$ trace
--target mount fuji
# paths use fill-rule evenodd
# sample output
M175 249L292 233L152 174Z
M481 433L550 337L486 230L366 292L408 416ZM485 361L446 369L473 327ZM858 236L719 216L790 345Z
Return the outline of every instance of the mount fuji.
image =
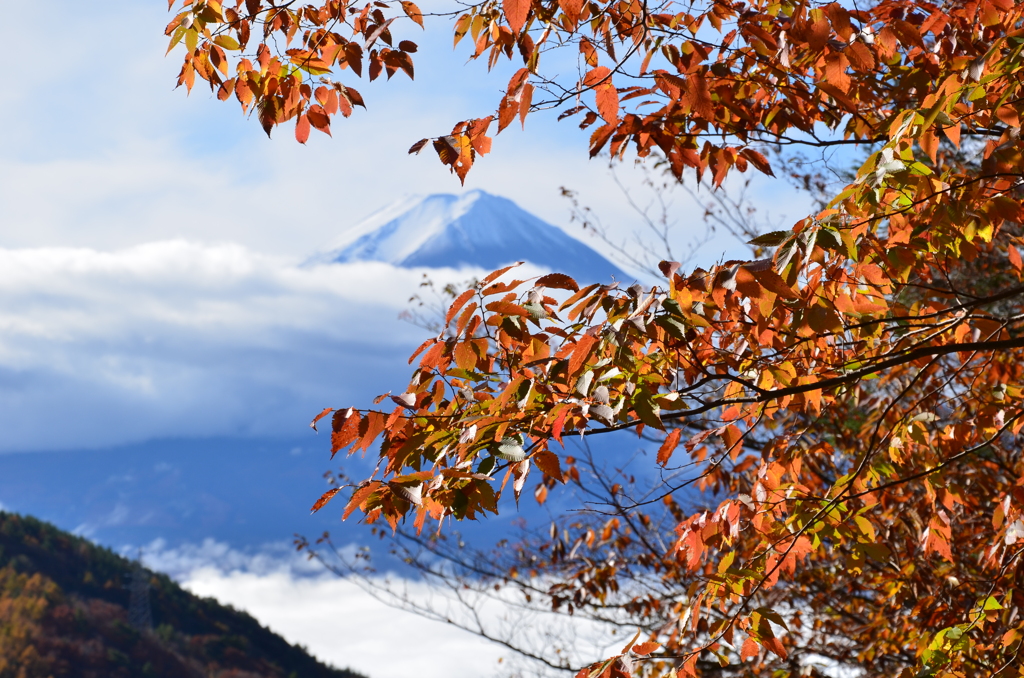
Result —
M457 268L476 267L492 270L516 261L527 261L542 268L565 273L585 282L611 282L611 277L623 281L632 278L584 243L523 210L510 200L477 190L460 195L443 194L407 197L377 212L345 233L335 245L313 259L314 263L369 261L380 261L403 267Z

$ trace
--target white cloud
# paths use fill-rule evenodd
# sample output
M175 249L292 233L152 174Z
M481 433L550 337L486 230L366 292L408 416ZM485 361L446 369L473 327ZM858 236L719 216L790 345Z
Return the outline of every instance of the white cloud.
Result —
M281 258L258 254L237 245L203 245L179 240L153 243L111 252L68 248L0 250L0 424L5 432L0 451L110 445L162 436L247 435L298 432L325 405L359 404L370 396L401 385L409 372L403 358L421 341L425 332L396 318L418 288L423 272L374 263L301 267ZM466 272L431 271L436 280L465 280Z
M461 630L385 606L349 581L339 578L297 578L281 572L264 575L238 571L225 573L211 568L194 571L184 583L185 587L199 595L210 596L247 612L291 642L302 645L320 659L336 666L351 668L374 678L403 678L414 675L424 678L483 678L497 673L506 652Z
M384 605L350 581L325 573L321 566L298 556L286 544L271 544L247 553L212 540L171 549L158 539L143 550L143 561L147 567L170 574L196 595L209 596L252 614L256 619L291 642L305 646L315 657L339 667L349 667L374 678L401 678L415 674L427 678L480 678L494 674L507 652L462 630ZM426 585L406 582L419 599L432 595ZM125 552L131 558L136 552Z
M382 603L385 587L398 592L412 604L431 607L452 619L485 624L491 634L513 633L514 642L533 643L550 655L551 647L562 643L575 665L609 655L623 640L588 622L539 612L525 613L518 604L504 605L501 600L518 600L510 589L504 593L480 597L460 593L460 598L475 601L473 617L443 587L393 574L375 577L376 597L352 579L328 574L322 566L301 556L285 544L270 544L243 552L211 539L170 549L161 539L143 549L143 563L151 569L166 572L194 594L211 597L245 611L292 643L304 645L315 657L340 667L350 667L374 678L403 678L412 674L428 678L480 678L521 674L517 670L528 669L527 675L562 675L524 660L509 649L454 626ZM137 551L125 547L124 554L133 558ZM356 547L342 549L350 556Z

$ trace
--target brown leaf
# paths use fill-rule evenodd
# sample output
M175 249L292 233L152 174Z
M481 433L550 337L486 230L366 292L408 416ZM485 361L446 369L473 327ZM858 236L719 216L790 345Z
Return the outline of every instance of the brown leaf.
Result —
M715 116L712 98L706 82L702 75L698 73L693 73L686 78L685 85L685 99L690 106L692 111L705 120L713 120Z
M535 283L535 287L540 287L552 289L563 289L570 290L574 292L578 292L580 288L574 279L567 275L559 273L552 273L539 277Z
M740 155L750 161L758 170L767 175L774 177L774 174L767 158L759 152L751 148L745 148L740 153Z
M330 135L330 119L325 110L318 104L311 105L306 114L308 118L309 122L312 126L320 131Z
M404 11L408 17L422 28L424 27L421 11L415 3L407 0L402 0L401 4Z

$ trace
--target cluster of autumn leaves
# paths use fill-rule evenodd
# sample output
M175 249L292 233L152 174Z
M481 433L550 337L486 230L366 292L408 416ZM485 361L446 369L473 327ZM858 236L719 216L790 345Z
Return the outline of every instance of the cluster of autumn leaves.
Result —
M666 486L659 497L674 518L666 547L635 551L652 522L646 505L623 501L601 530L579 523L584 550L636 553L632 566L613 559L578 561L557 547L526 576L553 577L552 601L581 607L604 605L630 566L682 587L673 598L635 590L627 608L647 638L580 671L581 677L707 673L712 664L733 675L795 675L812 655L877 675L1017 675L1021 668L1024 475L1019 436L1024 425L1024 290L1021 253L1023 7L1008 0L955 1L885 0L858 7L779 0L680 5L632 0L506 0L472 5L455 19L455 40L471 39L472 56L523 61L491 114L458 123L449 134L415 143L414 153L429 145L461 180L492 144L487 132L496 118L499 132L538 108L556 108L591 128L590 153L659 155L679 178L688 167L720 188L733 170L773 171L759 147L860 145L870 153L852 181L819 213L754 242L772 255L688 272L666 261L660 286L579 285L562 274L517 281L515 268L496 272L455 300L442 333L421 346L410 385L367 409L330 409L333 452L379 450L379 470L350 494L343 514L424 528L428 520L473 519L498 511L506 491L519 498L534 468L539 502L560 484L584 484L565 437L628 430L659 436L656 464L667 470L693 468L699 487L718 492L693 511L679 508L680 486ZM190 87L197 72L225 99L233 93L267 128L295 118L298 140L364 101L337 73L412 73L413 44L392 39L390 8L422 26L420 11L410 2L309 5L186 1L167 32L187 49L180 82ZM543 58L548 50L578 50L578 73L546 75ZM229 61L228 52L247 49L256 56Z
M417 51L417 44L408 40L394 41L390 27L397 17L385 17L386 2L368 3L358 11L343 0L332 0L323 5L292 8L292 2L280 7L262 0L245 0L226 7L216 0L187 0L164 31L171 38L168 53L183 42L187 50L177 84L191 91L197 74L223 102L234 95L245 113L254 111L268 136L276 126L294 119L296 140L304 144L313 128L330 135L331 120L337 113L349 118L355 106L366 106L360 93L330 76L335 69L348 70L361 78L365 63L370 81L385 73L389 80L399 70L412 78L415 72L411 55ZM400 2L403 17L423 26L422 14L414 2ZM235 56L248 50L254 58ZM178 0L170 0L169 7L173 10Z

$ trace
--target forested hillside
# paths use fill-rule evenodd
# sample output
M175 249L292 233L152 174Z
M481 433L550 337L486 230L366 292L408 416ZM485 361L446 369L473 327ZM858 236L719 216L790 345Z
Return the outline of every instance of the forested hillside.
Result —
M127 622L133 564L129 560L33 518L0 512L0 678L124 677L288 678L359 678L354 672L329 668L264 627L247 614L188 593L164 575L152 574L149 584L153 631L138 631Z

